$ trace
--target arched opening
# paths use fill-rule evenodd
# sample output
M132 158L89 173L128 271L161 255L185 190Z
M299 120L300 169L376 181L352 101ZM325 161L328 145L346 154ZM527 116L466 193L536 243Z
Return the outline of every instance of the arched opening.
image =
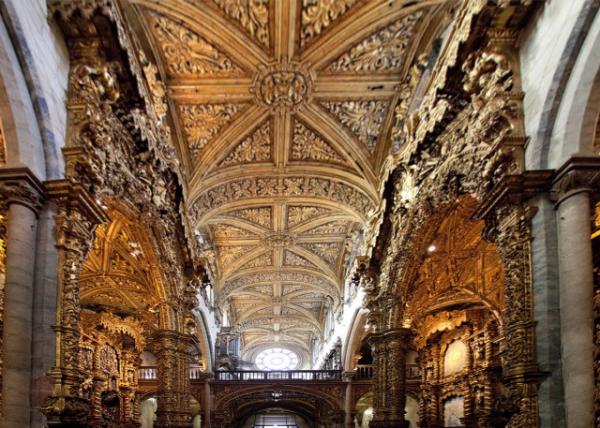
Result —
M306 420L303 416L284 408L274 407L272 408L264 409L248 417L240 427L241 428L311 428L315 426L313 422Z
M445 426L463 426L490 413L498 394L503 387L500 381L501 363L500 356L504 347L503 327L501 315L504 305L504 276L502 260L494 244L484 240L482 236L484 223L470 219L474 202L464 198L461 203L446 214L427 245L414 285L409 291L405 322L414 332L414 348L418 353L418 359L414 351L407 353L407 379L410 379L410 362L418 363L421 379L419 394L419 417L422 424L444 421ZM474 376L478 379L476 385L471 384Z
M140 403L140 414L139 423L141 424L141 428L152 428L156 419L157 401L155 397L150 397L143 399Z

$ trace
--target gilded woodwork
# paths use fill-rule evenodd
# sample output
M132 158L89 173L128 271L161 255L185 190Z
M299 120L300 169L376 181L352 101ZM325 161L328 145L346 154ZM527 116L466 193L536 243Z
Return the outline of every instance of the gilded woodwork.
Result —
M454 390L471 397L465 414L482 426L500 416L511 427L537 427L537 373L531 285L530 247L532 209L524 203L529 178L523 174L524 135L516 40L531 2L466 1L457 8L448 39L434 66L414 51L428 31L427 18L441 9L436 2L409 4L380 1L316 0L224 2L217 0L191 3L132 0L127 3L145 29L138 34L127 31L118 4L110 2L99 10L91 1L55 5L71 54L66 160L69 183L49 185L58 207L57 242L61 259L55 394L44 409L53 425L86 417L90 403L79 383L79 275L103 273L109 286L89 294L89 305L157 313L161 330L154 335L161 376L159 425L186 426L189 389L186 367L189 338L181 333L195 300L195 287L182 268L200 256L214 275L219 307L232 307L233 322L241 328L247 352L278 342L308 352L313 337L324 339L324 308L331 300L338 309L356 254L366 254L369 245L380 227L370 260L359 267L370 313L375 362L375 426L402 426L405 385L403 366L410 326L414 327L425 360L437 370L443 349L431 345L432 336L446 341L470 333L476 353L479 340L504 335L502 391L491 392L494 379L488 371L472 371L483 391L467 390L465 376L451 380L434 377L443 392L423 390L423 419L439 425L440 403ZM137 240L116 238L115 246L93 243L95 224L108 221L97 203L109 196L128 200L146 223L158 223L155 242L165 275L164 292L145 309L134 304L152 281L136 260ZM117 29L112 41L123 49L123 62L110 62L90 18L100 15L112 21ZM500 323L496 332L462 314L453 319L444 308L452 304L483 305ZM431 82L414 108L411 98L427 66ZM215 415L229 422L235 407L218 398ZM344 392L323 390L325 403L340 402ZM384 204L380 195L386 170L393 170ZM464 228L451 213L484 221ZM446 314L449 329L438 330L438 310ZM101 328L112 334L134 334L123 326L111 330L102 323ZM142 56L138 52L137 36L150 46ZM227 386L214 389L217 396L234 396ZM391 146L390 134L397 144L394 157L385 159ZM440 252L423 257L432 241ZM113 291L132 295L117 303ZM99 227L96 237L108 236L110 228ZM495 409L490 409L492 397L504 397ZM449 229L445 235L435 236L440 224Z
M481 205L470 215L485 220L485 227L479 226L480 234L493 243L505 274L492 273L482 284L480 279L475 300L494 308L494 302L506 302L501 321L508 349L504 361L504 399L496 412L503 414L511 427L538 427L537 390L539 375L535 362L535 337L532 319L532 289L530 257L530 220L534 211L523 202L537 177L523 174L523 148L525 140L522 119L522 95L519 91L518 60L514 55L514 44L523 21L516 18L526 16L529 4L512 5L506 12L516 17L513 21L495 21L491 27L474 27L479 19L490 19L502 9L483 1L465 2L458 10L446 45L431 72L432 80L420 106L410 113L403 127L403 146L396 157L396 172L391 181L395 188L391 200L394 204L383 221L384 235L378 239L371 262L364 267L362 281L368 292L367 300L372 324L380 329L410 325L414 312L404 306L410 301L427 249L435 239L435 232L442 221L457 205L463 195L470 194ZM463 286L462 281L471 281L460 270L460 260L451 260L445 281ZM442 290L449 284L435 285L435 275L427 286L431 291ZM502 294L486 291L486 285L501 283ZM473 286L468 286L462 298L473 297ZM421 303L429 302L423 289ZM448 93L454 94L452 104L447 97Z
M99 6L92 2L52 2L49 7L65 36L70 57L67 111L67 136L64 150L67 180L46 183L47 193L57 212L55 219L55 241L59 257L57 281L56 362L50 374L54 382L52 396L41 406L50 426L71 426L99 416L98 399L111 415L119 402L135 424L135 387L127 386L127 390L102 389L101 382L86 382L79 364L86 348L79 348L83 326L81 314L90 312L113 312L102 318L96 328L112 336L133 336L133 353L122 360L137 358L144 339L139 333L140 324L144 329L169 328L182 332L192 316L190 306L195 306L195 293L189 293L189 270L184 269L187 262L193 268L195 242L179 209L181 190L181 171L171 142L171 131L165 118L165 89L149 56L141 55L124 21L119 8L112 1ZM111 352L105 347L91 353L108 358ZM132 222L147 224L151 230L137 228ZM113 202L123 201L123 206L114 211ZM134 316L144 314L137 322L123 315ZM184 385L181 394L190 394ZM152 259L150 253L161 256Z

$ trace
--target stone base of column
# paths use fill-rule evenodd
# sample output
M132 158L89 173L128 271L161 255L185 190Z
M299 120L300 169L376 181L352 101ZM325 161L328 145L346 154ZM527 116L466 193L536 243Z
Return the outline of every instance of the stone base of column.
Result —
M47 426L50 428L84 428L88 427L87 418L90 412L90 405L88 400L77 397L57 397L55 396L48 399L44 405L42 410L47 419Z

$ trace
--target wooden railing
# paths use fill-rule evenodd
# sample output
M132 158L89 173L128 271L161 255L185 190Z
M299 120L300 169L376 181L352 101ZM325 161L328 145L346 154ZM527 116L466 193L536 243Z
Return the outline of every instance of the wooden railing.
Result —
M236 370L238 371L215 371L215 380L222 381L232 381L247 380L256 381L269 380L267 381L278 380L311 381L342 380L342 372L338 370L302 370L280 371Z

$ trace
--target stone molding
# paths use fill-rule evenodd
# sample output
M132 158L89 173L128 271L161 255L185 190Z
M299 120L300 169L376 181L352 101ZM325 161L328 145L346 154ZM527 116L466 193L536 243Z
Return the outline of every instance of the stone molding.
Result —
M46 199L45 192L45 187L29 168L25 167L18 167L14 168L0 168L0 194L7 205L13 204L20 204L34 211L37 216L42 208Z
M552 181L552 185L551 196L557 207L564 200L577 193L586 192L591 194L600 195L600 157L596 156L573 156L557 170Z

